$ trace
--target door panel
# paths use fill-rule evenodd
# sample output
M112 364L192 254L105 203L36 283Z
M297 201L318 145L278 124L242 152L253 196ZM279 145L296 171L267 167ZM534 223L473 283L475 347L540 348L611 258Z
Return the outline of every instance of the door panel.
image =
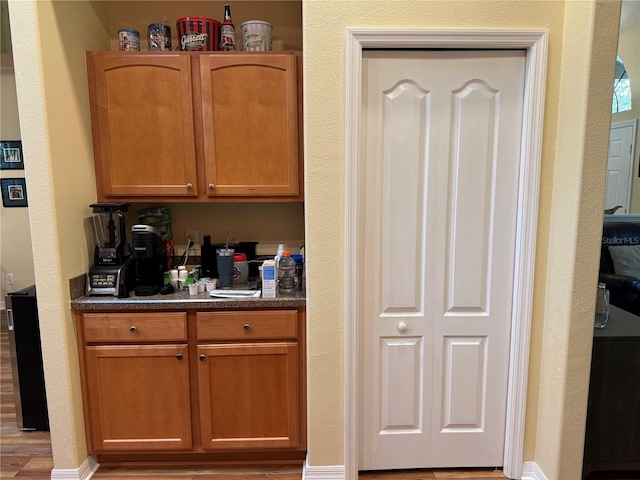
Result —
M512 296L525 51L365 52L363 98L366 121L362 240L364 259L362 359L361 469L421 468L502 465Z
M486 337L460 337L446 336L444 340L445 344L443 351L444 355L443 364L444 377L443 384L443 402L441 426L442 430L448 432L477 430L481 431L484 424L484 391L486 387L487 370L486 365Z
M421 160L424 155L426 138L424 130L428 93L411 83L400 83L384 94L385 130L384 138L389 140L388 144L380 146L385 150L382 160L382 177L385 181L382 186L381 211L381 225L386 225L382 232L381 245L382 312L396 315L419 312L423 310L422 294L424 286L421 279L423 247L421 243L424 220L424 188L422 180L424 164ZM403 157L402 168L396 168L394 152L402 152ZM405 260L408 256L413 259L410 263ZM405 268L396 268L401 264Z
M380 424L382 433L391 434L402 431L413 432L420 429L421 419L423 412L420 395L419 387L424 368L423 357L423 339L419 337L405 337L401 338L381 338L381 351L383 368L381 372L381 395ZM404 376L395 375L399 371L405 372ZM406 377L412 381L404 381Z

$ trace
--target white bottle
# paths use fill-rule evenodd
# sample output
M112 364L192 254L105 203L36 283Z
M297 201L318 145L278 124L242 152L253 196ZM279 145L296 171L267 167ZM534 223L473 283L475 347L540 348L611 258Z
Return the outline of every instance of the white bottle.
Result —
M278 246L276 255L274 259L276 261L276 265L280 257L282 257L285 248L284 244L279 244Z
M279 261L283 254L284 250L284 244L279 244L277 250L276 256L274 258L276 271L275 272L275 277L277 280L278 276L278 267Z

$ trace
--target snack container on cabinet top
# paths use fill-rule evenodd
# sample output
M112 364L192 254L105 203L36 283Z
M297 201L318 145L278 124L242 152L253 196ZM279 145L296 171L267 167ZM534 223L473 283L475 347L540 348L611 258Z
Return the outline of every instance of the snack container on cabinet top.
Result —
M176 25L180 50L193 51L216 51L219 49L220 23L216 20L205 17L195 17L184 17L177 20Z
M140 45L139 32L134 29L118 29L119 45L119 51L140 51Z
M168 25L160 23L153 23L148 26L148 47L150 51L171 51L171 29Z
M241 24L242 38L242 49L245 51L272 51L272 25L268 22L256 20L251 20Z

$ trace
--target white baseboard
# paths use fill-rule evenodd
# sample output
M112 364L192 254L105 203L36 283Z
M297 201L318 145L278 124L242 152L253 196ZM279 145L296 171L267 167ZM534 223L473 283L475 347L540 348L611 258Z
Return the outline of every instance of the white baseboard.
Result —
M345 480L345 466L310 466L307 459L303 465L302 480ZM523 470L521 480L548 480L542 471L535 462L525 462L523 465Z
M547 478L542 471L535 462L524 462L523 466L523 470L521 480L547 480Z
M345 469L344 465L334 466L310 466L308 463L308 456L303 466L302 480L345 480Z
M87 480L91 478L98 469L99 465L93 457L88 457L78 469L52 469L51 476L51 480ZM345 480L345 467L341 465L337 466L310 466L307 459L303 465L302 480ZM548 480L542 471L535 462L525 462L523 465L523 471L521 480Z
M50 478L53 480L87 480L91 478L100 466L93 456L89 456L78 469L53 469Z

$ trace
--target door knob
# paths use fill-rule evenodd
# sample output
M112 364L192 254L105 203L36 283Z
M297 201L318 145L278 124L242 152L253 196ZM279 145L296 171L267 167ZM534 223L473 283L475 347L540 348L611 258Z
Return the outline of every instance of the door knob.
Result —
M176 358L179 360L182 360L183 359L183 355L181 354L177 354Z
M244 330L248 332L250 329L250 325L248 324L244 324L243 329L244 327Z
M210 190L214 190L215 186L215 184L213 183L209 183L208 185L208 189Z
M206 357L204 354L201 354L199 357L200 361L205 361Z
M131 327L130 325L130 329L129 329L131 333L135 333L137 329L133 324Z
M397 328L400 333L405 333L407 330L407 325L406 323L401 321L401 323L400 321Z
M192 183L188 183L187 182L186 187L188 190L192 190L193 189L193 185Z

